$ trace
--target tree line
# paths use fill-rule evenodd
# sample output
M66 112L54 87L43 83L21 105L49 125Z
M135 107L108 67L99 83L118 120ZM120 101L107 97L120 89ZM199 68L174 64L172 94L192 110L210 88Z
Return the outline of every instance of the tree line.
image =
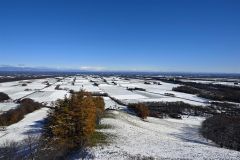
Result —
M31 99L27 98L22 100L21 99L19 106L13 109L7 111L0 115L0 126L8 126L12 124L16 123L23 119L25 115L41 108L41 107L45 107L43 105L37 102L35 102Z

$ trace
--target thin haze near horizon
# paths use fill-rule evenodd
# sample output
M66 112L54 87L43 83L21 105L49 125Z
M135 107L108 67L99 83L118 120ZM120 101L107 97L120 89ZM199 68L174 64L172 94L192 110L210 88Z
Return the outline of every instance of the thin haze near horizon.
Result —
M27 66L38 66L58 68L66 68L87 70L132 71L158 71L213 72L240 73L240 1L236 0L120 0L91 0L87 1L67 0L0 0L0 65Z

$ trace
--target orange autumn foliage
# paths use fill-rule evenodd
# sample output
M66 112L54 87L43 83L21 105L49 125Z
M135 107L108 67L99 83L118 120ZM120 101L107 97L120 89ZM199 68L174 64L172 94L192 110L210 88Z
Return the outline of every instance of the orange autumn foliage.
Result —
M102 113L104 110L104 100L100 97L92 97L90 94L82 91L72 94L70 98L66 98L63 100L58 100L55 108L50 112L49 117L49 125L47 126L48 134L54 138L56 138L58 142L69 145L69 148L79 146L85 146L91 136L95 131L96 122L98 114Z

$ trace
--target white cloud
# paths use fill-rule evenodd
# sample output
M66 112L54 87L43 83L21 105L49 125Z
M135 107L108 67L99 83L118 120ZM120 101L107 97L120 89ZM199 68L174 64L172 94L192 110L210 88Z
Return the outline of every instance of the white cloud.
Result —
M82 66L81 65L80 70L93 71L101 71L105 70L105 67L93 66Z

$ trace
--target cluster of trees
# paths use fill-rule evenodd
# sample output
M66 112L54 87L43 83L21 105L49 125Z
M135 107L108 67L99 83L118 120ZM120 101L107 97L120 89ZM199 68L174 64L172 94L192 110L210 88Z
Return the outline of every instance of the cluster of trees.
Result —
M118 84L114 81L112 81L112 84L116 85Z
M72 84L74 86L76 81L76 77L74 77Z
M27 83L23 83L22 86L27 86Z
M23 119L25 115L41 108L43 105L37 102L35 102L31 99L28 99L28 98L20 101L20 103L18 107L10 110L0 115L0 126L8 126L12 124L16 123Z
M181 115L203 116L207 116L223 114L230 116L239 116L240 118L240 109L238 105L231 104L229 103L225 103L213 102L211 105L207 106L198 106L185 103L181 101L177 101L179 102L147 102L142 104L140 104L145 106L148 110L148 112L149 116L161 118L165 117L180 118L181 118ZM139 105L137 104L130 104L128 108L136 110L137 109L135 106Z
M200 97L214 100L221 101L228 101L233 102L240 103L240 88L238 87L232 86L228 86L213 84L205 84L190 82L180 82L179 83L184 85L182 86L181 86L173 88L174 91L182 92L186 93L195 94L199 96Z
M56 85L55 90L61 90L60 85Z
M82 91L71 94L71 98L66 98L63 100L58 100L55 107L51 109L48 118L48 122L46 125L44 135L45 139L50 139L50 143L57 145L57 150L61 151L62 155L64 155L71 151L75 149L82 149L91 144L91 138L95 131L95 127L99 122L102 115L104 111L104 105L105 107L104 101L102 97L94 97L89 93Z
M146 89L137 87L133 87L135 88L127 88L127 90L132 91L137 90L142 91L146 91Z
M158 85L163 85L159 82L153 82L153 84Z
M201 132L204 137L213 141L222 147L226 147L232 149L240 151L240 116L231 116L223 114L219 115L215 115L207 119L202 123Z
M190 86L186 86L185 85L181 86L175 87L172 89L174 91L186 93L193 94L199 94L200 92L200 90L196 88Z
M99 86L99 84L95 82L92 84L95 86Z
M50 86L50 85L49 81L45 81L41 83L44 84L48 87Z
M9 100L10 98L8 95L2 92L0 92L0 102L2 102L6 100Z
M211 107L218 111L221 114L223 114L231 116L240 116L240 108L238 104L223 102L225 103L217 102L211 102Z
M140 118L145 119L149 116L149 110L147 106L142 103L137 103L139 104L132 104L128 105L128 107L129 109L134 111Z
M148 107L150 116L162 118L168 116L174 118L181 118L178 116L183 115L190 115L199 116L203 116L211 114L216 114L216 110L211 106L208 107L198 106L193 105L189 104L180 101L178 102L151 102L143 103Z
M144 84L150 85L152 83L145 81Z
M206 106L200 106L188 104L181 101L176 101L178 102L145 102L144 105L148 107L149 113L150 116L162 118L167 116L175 118L179 118L178 114L179 115L183 115L202 116L206 116L222 114L233 116L240 116L240 110L239 105L234 104L232 103L228 103L212 102L210 105ZM116 100L120 105L126 105L124 104L123 104Z

